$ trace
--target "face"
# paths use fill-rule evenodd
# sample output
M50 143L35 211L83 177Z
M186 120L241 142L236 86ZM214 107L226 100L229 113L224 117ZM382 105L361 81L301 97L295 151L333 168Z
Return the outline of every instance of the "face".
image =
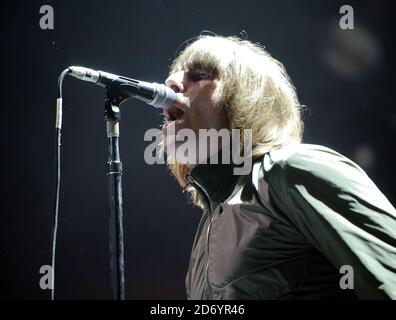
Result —
M220 81L213 78L213 75L204 70L185 68L172 74L166 80L165 84L176 92L178 99L173 106L164 109L165 121L163 128L165 151L171 147L177 149L184 141L176 141L175 136L183 129L192 129L198 142L198 137L199 129L214 129L219 130L227 127L227 117L224 107L220 107L217 102L219 98Z

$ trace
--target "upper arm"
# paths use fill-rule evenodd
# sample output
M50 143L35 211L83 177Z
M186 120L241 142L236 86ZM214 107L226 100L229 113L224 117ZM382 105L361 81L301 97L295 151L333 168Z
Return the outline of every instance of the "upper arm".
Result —
M276 162L272 165L269 187L269 192L272 199L278 203L287 218L306 238L311 244L339 269L343 264L353 267L356 293L361 297L380 297L384 294L396 299L396 212L394 208L361 168L348 159L329 149L321 150L307 150L295 153L283 161Z

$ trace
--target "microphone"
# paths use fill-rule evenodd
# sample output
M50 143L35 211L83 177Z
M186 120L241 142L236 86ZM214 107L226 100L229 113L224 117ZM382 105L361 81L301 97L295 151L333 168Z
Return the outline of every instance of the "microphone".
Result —
M79 79L97 84L122 95L135 98L145 102L153 107L158 108L171 107L176 100L176 93L171 89L162 84L145 82L97 70L76 66L72 66L67 69L69 70L68 74Z

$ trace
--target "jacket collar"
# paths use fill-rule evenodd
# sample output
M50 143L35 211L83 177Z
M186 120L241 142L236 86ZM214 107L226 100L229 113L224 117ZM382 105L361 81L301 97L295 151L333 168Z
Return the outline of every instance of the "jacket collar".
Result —
M229 159L229 164L222 162L222 152L220 149L219 153L214 154L212 157L208 158L206 164L200 164L191 170L190 175L198 186L205 194L208 199L211 202L213 210L232 193L239 176L234 174L234 168L238 166L233 163L231 157ZM218 164L214 163L214 159L218 159Z

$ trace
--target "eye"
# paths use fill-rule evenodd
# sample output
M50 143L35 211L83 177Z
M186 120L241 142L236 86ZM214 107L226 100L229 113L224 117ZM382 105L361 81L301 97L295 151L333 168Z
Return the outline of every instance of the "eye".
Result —
M198 72L198 77L202 80L206 80L210 79L210 75L208 73L204 72Z
M200 70L194 70L189 72L188 73L188 77L190 80L195 82L203 80L210 80L211 78L211 77L210 73Z

